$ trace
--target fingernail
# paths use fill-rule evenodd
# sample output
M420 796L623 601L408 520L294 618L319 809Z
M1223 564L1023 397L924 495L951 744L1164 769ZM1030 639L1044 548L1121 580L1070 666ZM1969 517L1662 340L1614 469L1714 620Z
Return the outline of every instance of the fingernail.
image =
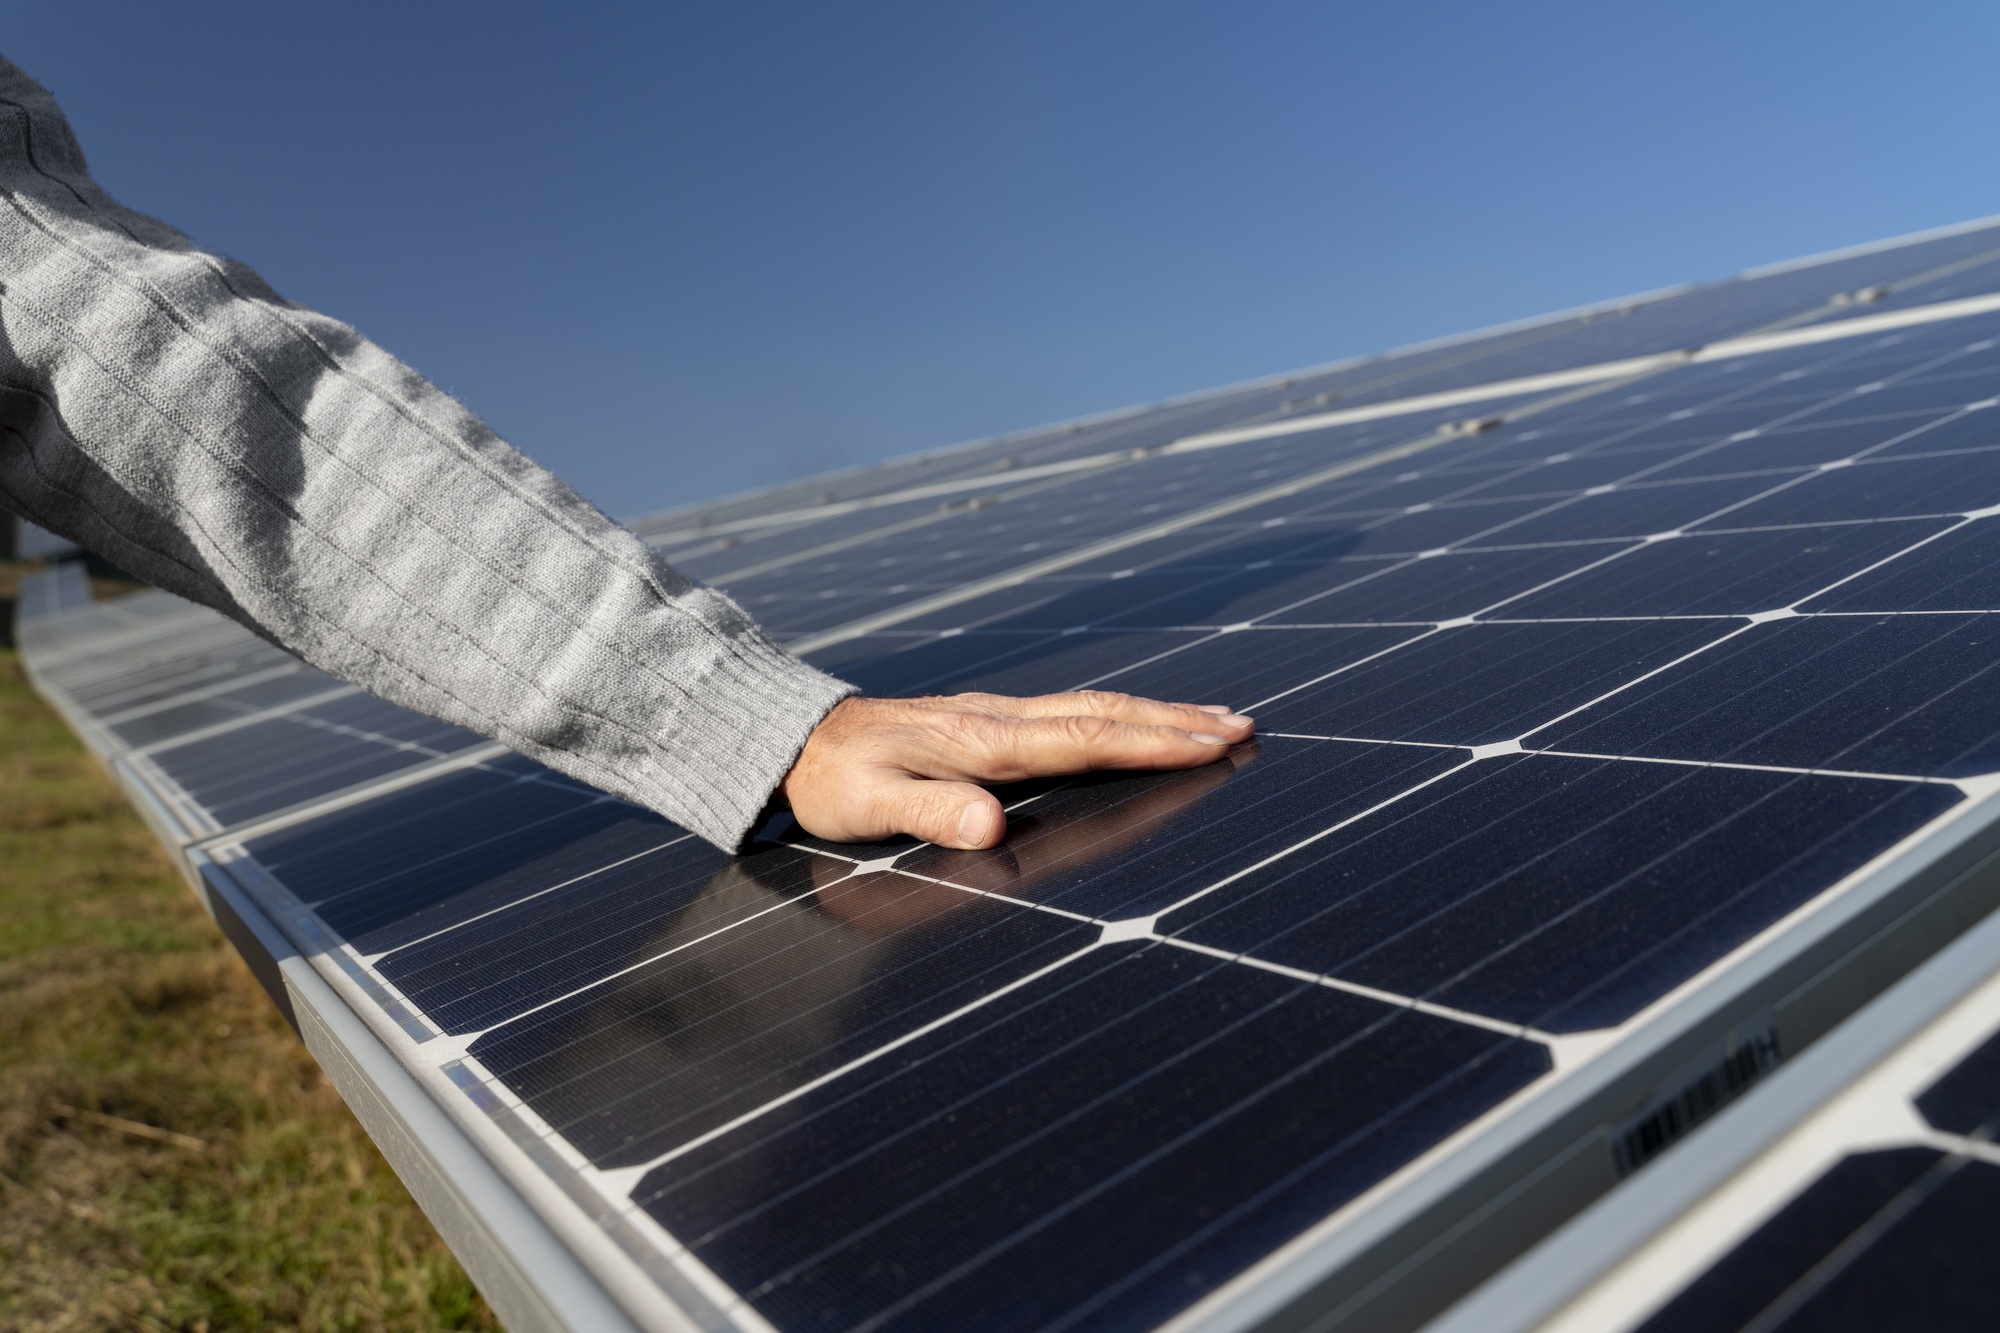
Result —
M1253 725L1253 719L1245 715L1232 714L1223 715L1219 720L1228 725L1239 727L1247 727Z
M1189 733L1192 739L1204 743L1219 746L1224 746L1230 743L1225 738L1211 734L1201 733Z
M1217 705L1198 705L1195 709L1207 713L1221 715L1227 715L1232 712L1227 706Z
M959 842L968 847L977 847L984 843L991 827L992 817L988 808L980 804L970 804L963 808L957 827Z

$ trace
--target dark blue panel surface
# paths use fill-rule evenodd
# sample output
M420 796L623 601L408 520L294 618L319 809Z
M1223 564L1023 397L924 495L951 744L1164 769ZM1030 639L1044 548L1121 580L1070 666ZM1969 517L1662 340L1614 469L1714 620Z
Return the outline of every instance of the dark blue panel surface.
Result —
M1549 1068L1545 1050L1527 1042L1160 946L1110 946L691 1152L645 1177L633 1197L766 1316L786 1329L1139 1329L1153 1327Z
M1751 400L1733 400L1686 412L1685 416L1671 413L1644 428L1625 434L1620 441L1623 446L1679 444L1692 447L1722 441L1809 420L1826 399L1815 395L1797 393Z
M1099 932L1090 925L905 876L875 873L848 877L845 863L781 849L775 876L759 856L729 862L652 931L624 940L624 957L603 962L597 983L489 1031L471 1046L472 1054L601 1167L642 1163L1089 945Z
M1926 457L1872 459L1813 475L1763 499L1728 512L1708 526L1742 527L1837 522L1879 518L1961 513L2000 504L2000 454L1976 453Z
M1935 519L1770 529L1761 531L1697 533L1649 544L1621 558L1506 606L1507 617L1747 615L1787 607L1945 529L1952 521ZM1839 603L1824 609L1849 609Z
M1682 456L1687 450L1680 445L1635 445L1622 443L1614 448L1596 448L1555 461L1535 460L1532 465L1509 471L1505 476L1479 488L1481 496L1538 496L1546 499L1581 492L1589 488L1638 479Z
M1199 563L1173 564L1139 572L1132 577L1084 583L1039 607L1011 616L1003 623L1010 628L1133 627L1210 626L1244 622L1347 584L1381 567L1377 562L1340 562L1335 559L1353 545L1352 533L1337 532L1307 536L1291 533L1203 554Z
M1972 614L1800 617L1755 625L1716 648L1531 737L1531 747L1960 778L2000 768L2000 617Z
M763 847L735 861L696 839L652 846L615 860L599 855L589 869L565 875L607 839L590 839L578 848L564 848L566 867L539 878L546 891L525 894L455 928L393 951L379 961L378 968L440 1026L459 1034L482 1031L612 976L627 967L730 926L844 873L844 867L791 848Z
M340 683L316 670L302 667L296 670L203 698L142 713L109 728L119 740L132 747L151 745L208 726L232 721L254 713L340 687Z
M1786 1293L1785 1307L1771 1326L1781 1330L1989 1330L2000 1326L2000 1285L1991 1263L1993 1236L2000 1233L2000 1166L1954 1158L1939 1163L1882 1208L1853 1236L1854 1248L1834 1252Z
M1493 546L1597 540L1620 537L1642 537L1675 529L1725 510L1784 481L1784 476L1755 475L1691 480L1649 480L1598 495L1587 495L1535 517L1525 519L1482 538L1482 545Z
M1931 1125L1945 1132L1991 1139L2000 1121L2000 1037L1989 1038L1928 1087L1916 1100L1917 1109Z
M201 637L206 641L223 640L211 647L198 648L169 642L158 654L160 660L150 663L119 663L119 669L105 670L101 665L85 679L75 679L76 669L61 673L70 678L62 685L81 706L98 718L168 700L193 690L217 686L254 673L297 666L296 660L275 646L232 629L222 636L212 632Z
M2000 415L1983 407L1946 418L1932 426L1898 437L1880 450L1880 457L1891 457L1979 450L2000 447Z
M1975 520L1941 537L1812 600L1804 610L1848 612L1895 611L2000 610L2000 519ZM1857 531L1892 532L1893 524L1862 525Z
M477 734L405 710L368 695L354 695L153 752L151 760L226 827L484 742Z
M1238 709L1408 641L1421 630L1414 627L1253 629L1235 633L1206 635L1186 647L1103 678L1098 687L1148 697L1187 702L1221 703Z
M1468 615L1485 610L1612 555L1622 547L1618 543L1508 550L1476 550L1448 552L1429 559L1397 563L1387 569L1355 561L1356 575L1345 587L1267 617L1273 624L1311 624L1434 621Z
M767 631L786 639L832 629L866 617L892 610L918 598L941 589L947 585L917 581L887 593L834 587L814 594L769 593L738 598Z
M518 759L530 772L478 770L452 773L255 840L248 847L297 897L312 904L322 919L366 953L390 950L660 848L687 842L689 835L655 816L561 780ZM723 856L699 844L716 865Z
M1859 385L1852 394L1830 405L1821 415L1831 419L1859 419L1882 420L1923 417L1961 409L1974 402L1991 398L2000 385L1989 371L1975 371L1952 374L1928 372L1882 384L1878 389ZM1947 371L1952 362L1944 362L1936 371Z
M825 668L874 695L895 695L979 691L1032 696L1076 688L1107 674L1204 638L1201 631L1049 633L1045 631L1013 631L1003 627L919 643L881 639L888 652L853 659Z
M1814 1289L1815 1270L1837 1249L1851 1241L1942 1162L1943 1154L1928 1148L1906 1148L1846 1157L1736 1247L1641 1326L1641 1333L1724 1333L1745 1328L1780 1305L1789 1310Z
M1447 630L1258 707L1259 725L1268 731L1472 746L1513 738L1727 633L1735 625L1722 621L1657 620L1473 625Z
M1387 519L1379 519L1359 531L1352 555L1363 556L1422 553L1457 544L1478 544L1490 534L1509 531L1509 525L1542 512L1566 498L1561 493L1527 498L1449 502L1419 511L1413 509Z
M513 815L489 821L481 809L484 803L522 782L530 761L516 759L441 774L424 783L269 833L245 844L267 869L280 875L301 900L311 903L409 865L413 854L425 852L445 858L515 825ZM588 798L572 791L565 799L563 809L581 803ZM471 830L470 836L453 832L462 828Z
M1733 474L1785 469L1802 469L1850 458L1877 449L1906 436L1916 440L1923 435L1909 436L1909 425L1899 423L1891 428L1868 422L1826 422L1810 419L1799 424L1762 433L1751 438L1728 441L1692 451L1656 474L1662 480L1707 475Z
M1163 917L1161 933L1556 1032L1602 1027L1621 1021L1961 799L1952 787L1676 765L1514 756L1483 761Z

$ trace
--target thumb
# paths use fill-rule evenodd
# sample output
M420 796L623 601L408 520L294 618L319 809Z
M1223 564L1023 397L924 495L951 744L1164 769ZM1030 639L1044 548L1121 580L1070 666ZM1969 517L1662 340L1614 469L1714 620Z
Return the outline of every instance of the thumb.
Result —
M1001 804L991 793L972 783L924 779L908 776L886 784L877 792L877 817L882 825L943 847L958 849L984 849L1000 843L1007 825Z

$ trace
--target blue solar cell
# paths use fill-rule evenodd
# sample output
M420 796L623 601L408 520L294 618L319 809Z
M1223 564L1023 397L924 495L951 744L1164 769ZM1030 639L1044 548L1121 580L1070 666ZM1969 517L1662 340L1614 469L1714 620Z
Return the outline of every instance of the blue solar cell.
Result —
M1136 573L1129 577L1042 585L1053 595L1037 606L1014 612L992 627L1012 629L1148 628L1236 623L1317 594L1355 577L1359 572L1335 561L1353 542L1337 533L1313 539L1314 557L1299 554L1301 544L1294 535L1251 542L1207 554L1202 566L1172 565Z
M1807 468L1854 457L1906 434L1911 426L1901 422L1890 425L1862 422L1823 422L1812 420L1742 439L1699 447L1654 475L1662 481L1686 477Z
M453 927L616 865L687 840L688 835L650 813L564 784L463 773L346 809L251 845L265 865L326 922L368 953L385 951Z
M1507 605L1503 614L1509 617L1671 616L1739 616L1786 608L1948 528L1950 520L1914 520L1844 525L1788 527L1746 532L1700 532L1635 548L1620 558ZM1867 575L1833 593L1825 609L1875 609L1863 603L1850 607L1842 600L1846 588L1862 588L1879 576ZM1819 608L1824 597L1806 605ZM1885 569L1901 568L1901 559Z
M1087 947L1098 932L1084 923L904 876L875 873L848 877L845 863L780 849L776 871L757 856L726 864L652 932L623 940L625 956L594 979L486 1031L470 1048L474 1056L599 1166L642 1164Z
M125 744L136 747L156 744L199 729L236 720L254 713L341 687L337 681L313 669L305 667L187 702L143 712L111 727L112 732Z
M1152 1328L1549 1068L1546 1051L1532 1043L1160 946L1110 946L685 1155L643 1179L633 1198L783 1328Z
M1394 562L1385 568L1381 562L1355 562L1352 575L1325 595L1271 612L1266 618L1271 624L1325 624L1367 622L1414 622L1444 620L1487 610L1597 562L1622 549L1620 542L1507 550L1468 550L1447 552L1429 559Z
M1376 557L1393 554L1416 554L1460 543L1478 543L1484 535L1508 532L1507 526L1547 509L1568 497L1563 493L1524 498L1448 501L1420 511L1342 520L1329 517L1303 520L1314 525L1350 524L1354 534L1346 554L1356 557Z
M1961 513L2000 504L2000 456L1981 453L1935 457L1868 459L1835 470L1818 472L1768 497L1733 510L1705 525L1733 527L1836 522L1911 516Z
M1986 610L2000 610L2000 521L1983 518L1959 527L1899 558L1812 599L1801 609L1832 612ZM1891 531L1892 524L1870 524L1854 531Z
M296 668L297 662L279 649L230 626L226 634L204 636L211 642L201 646L171 640L148 661L119 665L125 669L106 670L101 666L84 679L76 679L76 672L67 672L63 687L78 704L96 716L106 717L180 698L193 690L217 687L265 670Z
M1942 453L1964 450L1992 449L2000 446L2000 415L1985 408L1951 415L1917 431L1901 433L1879 451L1879 456L1886 457Z
M367 695L356 694L156 751L149 758L225 828L485 742L479 735L397 707Z
M315 904L320 917L369 952L392 949L529 897L599 874L604 868L642 859L648 869L659 859L652 854L688 842L688 834L656 816L610 799L560 795L538 783L498 794L480 807L477 828L447 827L440 819L417 842L404 844L405 862L396 872L368 881L349 881L337 894Z
M1880 1234L1857 1233L1855 1249L1834 1255L1788 1291L1784 1317L1770 1326L1783 1330L1830 1329L1988 1329L2000 1325L2000 1284L1994 1281L1988 1264L1991 1238L2000 1224L2000 1166L1947 1157L1869 1219Z
M425 783L257 837L245 845L264 867L284 877L293 893L308 904L359 887L408 866L413 849L428 848L443 862L514 824L514 812L489 820L483 803L503 796L521 783L528 761L516 759L440 775ZM582 802L558 787L545 793L569 806ZM471 837L453 833L456 829L471 829Z
M1671 443L1688 448L1728 440L1741 434L1782 428L1793 423L1814 424L1813 415L1827 404L1824 398L1806 394L1790 394L1752 401L1729 401L1701 410L1690 410L1686 416L1674 416L1625 435L1619 443L1624 447Z
M1851 1241L1939 1165L1945 1155L1933 1149L1911 1147L1846 1157L1647 1321L1639 1333L1722 1333L1755 1325L1773 1328L1799 1327L1790 1320L1760 1324L1760 1316L1791 1310L1817 1287L1815 1272L1834 1251ZM1894 1327L1894 1320L1887 1324L1861 1324L1856 1327Z
M1160 931L1226 950L1555 1032L1595 1028L1619 1022L1962 799L1951 787L1694 766L1512 755L1467 768L1165 916Z
M767 848L746 856L729 876L730 859L704 842L683 840L643 844L586 859L572 854L568 865L521 876L518 891L485 912L385 955L377 966L439 1026L458 1034L479 1032L616 976L626 968L684 942L726 929L771 906L770 894L736 892L746 882L786 897L813 891L818 881L843 873L844 867L790 848Z
M834 587L820 593L796 595L773 593L743 596L742 602L766 630L783 638L798 637L842 626L865 617L891 611L942 586L922 583L888 592L871 593Z
M1010 631L1004 623L993 629L904 647L899 651L857 659L827 669L875 695L901 695L973 691L1033 695L1076 688L1106 674L1202 638L1201 631L1048 633L1041 631Z
M1570 502L1486 535L1480 544L1490 546L1586 541L1623 537L1642 537L1692 524L1716 514L1742 512L1731 508L1785 481L1785 476L1752 475L1679 480L1646 480L1602 494L1581 496Z
M1989 372L1968 373L1923 373L1873 389L1862 388L1828 406L1821 415L1830 419L1885 420L1916 416L1920 417L1958 410L1973 402L1992 398L2000 389L2000 379Z
M1579 492L1593 487L1621 482L1664 464L1686 452L1685 444L1646 447L1622 442L1614 446L1591 449L1556 462L1537 461L1483 487L1478 493L1491 496L1522 495L1553 497Z
M1986 615L1805 616L1756 625L1701 655L1532 736L1530 746L1604 753L1954 777L2000 771L2000 619Z
M1255 571L1271 566L1310 566L1353 555L1360 538L1355 526L1360 523L1385 521L1378 513L1364 519L1324 516L1277 528L1236 529L1209 533L1209 540L1198 549L1132 567L1150 575L1178 575L1188 585L1209 577ZM1271 578L1285 577L1274 573Z
M1513 738L1728 633L1729 623L1676 620L1474 625L1451 629L1258 707L1258 717L1266 731L1475 746Z
M1989 1038L1938 1079L1916 1098L1917 1109L1932 1126L1949 1133L1990 1140L2000 1123L2000 1037Z
M1476 457L1452 469L1447 453L1436 451L1411 458L1404 472L1373 479L1373 483L1323 498L1314 490L1292 497L1293 508L1283 511L1292 516L1324 516L1344 514L1380 515L1400 512L1412 505L1438 503L1505 478L1516 470L1501 461L1482 464Z
M1189 645L1103 677L1097 687L1153 698L1247 708L1271 696L1404 643L1420 630L1410 627L1251 629L1235 633L1203 635Z

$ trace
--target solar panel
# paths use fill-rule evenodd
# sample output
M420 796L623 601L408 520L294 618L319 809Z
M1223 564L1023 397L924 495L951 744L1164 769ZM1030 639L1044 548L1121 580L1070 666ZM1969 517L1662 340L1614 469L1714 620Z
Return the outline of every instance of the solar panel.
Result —
M432 1206L484 1285L514 1282L511 1322L574 1325L556 1300L517 1294L554 1245L638 1327L1090 1328L1414 1327L1629 1174L1993 905L1991 888L1962 871L1999 844L1990 543L2000 509L2000 227L1987 225L842 475L640 523L670 560L730 592L810 659L878 693L1101 688L1229 703L1260 718L1260 739L1205 770L1034 783L1006 790L1011 836L993 852L823 844L775 817L741 858L470 736L338 687L215 618L156 594L49 618L25 640L35 677L117 770L352 1100L395 1082L515 1192L504 1226Z

